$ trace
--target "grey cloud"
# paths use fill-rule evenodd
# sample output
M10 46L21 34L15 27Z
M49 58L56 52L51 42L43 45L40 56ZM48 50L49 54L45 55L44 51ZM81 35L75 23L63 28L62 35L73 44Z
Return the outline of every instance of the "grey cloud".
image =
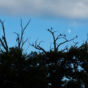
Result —
M46 15L51 16L58 16L71 18L75 18L79 19L77 18L85 19L83 18L88 18L88 0L0 0L0 13L4 14L15 15L25 15L34 16L32 15L37 16L42 16Z

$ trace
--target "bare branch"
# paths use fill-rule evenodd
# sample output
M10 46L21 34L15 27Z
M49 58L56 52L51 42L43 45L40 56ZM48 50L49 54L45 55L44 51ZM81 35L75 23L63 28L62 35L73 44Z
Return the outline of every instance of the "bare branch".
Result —
M55 37L55 31L52 31L52 28L47 30L49 31L47 32L50 32L53 38L53 39L54 51L56 51L56 42L59 36L56 38Z
M18 47L20 47L20 35L18 33L14 32L15 33L17 37L16 40L18 44Z
M49 31L47 32L50 32L51 36L52 34L53 40L54 52L57 52L59 47L64 44L73 40L78 37L76 35L76 37L69 40L67 39L65 34L59 34L59 35L55 37L55 31L52 30L52 28L47 30ZM64 39L64 41L58 44L57 45L57 41L60 39Z
M57 45L57 49L62 45L68 42L72 41L77 38L77 36L69 40L66 39L65 41L60 43Z
M30 44L31 46L38 50L40 50L44 52L46 55L46 53L45 49L40 46L40 45L42 41L41 41L38 43L36 39L35 43Z
M24 33L30 22L30 19L23 28L23 22L21 18L21 36L20 43L23 42L23 37ZM24 45L23 43L22 46Z
M60 51L63 51L61 52L68 51L68 46L64 46L66 47Z
M76 47L78 43L79 42L74 42L73 40L74 46L75 47Z
M24 45L27 41L29 39L23 40L24 34L24 33L30 22L30 21L29 19L25 26L23 26L23 22L21 18L20 22L21 32L21 34L19 34L15 32L15 33L17 36L16 40L18 44L18 46L21 50L22 49Z
M3 32L3 35L1 39L0 37L0 41L2 45L2 47L6 50L4 51L8 52L8 45L6 40L5 31L4 23L1 19L0 22Z
M52 28L47 30L49 31L47 32L50 32L53 38L53 40L56 40L55 35L55 31L52 31Z
M2 45L5 50L6 48L1 38L0 39L1 45Z
M23 41L21 47L21 49L24 45L28 40L29 39L27 39Z

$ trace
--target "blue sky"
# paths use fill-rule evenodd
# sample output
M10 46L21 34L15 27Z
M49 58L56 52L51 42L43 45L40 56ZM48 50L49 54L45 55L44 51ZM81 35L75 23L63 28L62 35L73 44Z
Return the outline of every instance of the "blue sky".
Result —
M17 36L13 33L16 32L20 33L20 18L24 19L23 20L24 26L25 24L28 20L29 19L31 18L30 24L29 25L26 31L25 30L25 35L24 37L25 39L28 38L28 42L26 43L24 49L25 47L25 50L29 47L29 51L34 50L36 50L30 46L29 45L29 43L31 43L35 41L36 40L41 41L41 40L45 41L41 44L47 51L49 49L51 44L52 44L52 37L48 31L47 33L47 29L52 27L53 29L53 30L57 31L56 35L60 33L66 34L68 38L69 39L73 38L76 35L78 35L78 38L74 41L78 41L79 43L79 45L84 42L87 38L88 28L88 21L86 20L79 20L65 19L57 17L53 18L41 17L31 17L29 16L25 17L27 16L23 17L24 16L20 17L16 17L4 16L0 16L0 20L1 19L4 21L6 30L6 34L8 43L10 47L16 45L16 40L15 42L16 37ZM71 43L67 43L67 45L69 44ZM73 44L72 42L71 44Z
M16 45L15 39L16 37L17 36L13 33L15 32L19 32L20 34L20 18L22 18L25 26L25 24L31 17L31 19L30 23L25 33L25 38L27 38L29 39L26 45L25 46L25 51L27 47L29 47L29 51L34 50L33 48L29 46L29 42L31 43L38 39L39 41L43 40L45 42L41 44L47 51L52 43L52 39L50 33L47 32L47 29L52 27L53 29L53 30L57 31L56 36L58 33L62 33L66 34L69 39L75 37L73 36L78 35L78 38L74 41L78 41L79 43L79 45L84 42L87 38L88 28L88 0L0 0L0 19L2 19L3 20L5 24L7 40L10 47ZM0 37L2 33L0 29Z

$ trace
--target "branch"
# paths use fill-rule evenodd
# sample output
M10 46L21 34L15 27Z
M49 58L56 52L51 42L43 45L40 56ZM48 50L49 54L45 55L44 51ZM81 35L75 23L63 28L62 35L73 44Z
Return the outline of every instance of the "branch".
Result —
M60 51L63 51L61 52L68 51L68 46L64 46L66 47Z
M57 49L62 45L68 42L72 41L77 38L77 36L69 40L66 39L65 41L60 43L57 45Z
M55 32L57 31L52 31L52 27L51 29L48 29L48 33L49 31L53 38L53 40L54 52L57 52L58 48L57 47L57 41L62 38L66 41L67 41L66 37L67 36L63 34L59 34L56 38L55 36Z
M49 31L47 32L50 32L51 36L52 34L53 40L54 52L57 52L59 47L64 44L68 42L72 41L76 38L78 37L76 35L76 37L71 39L69 40L67 39L65 34L60 34L55 37L55 32L57 31L53 31L52 28L47 30ZM57 45L57 41L60 39L64 39L64 41L58 44ZM65 50L66 50L66 49L65 48Z
M74 42L73 40L74 46L75 47L76 47L78 43L79 42Z
M18 33L14 32L15 33L17 37L16 40L18 44L18 47L20 47L20 35Z
M62 38L63 39L67 40L66 37L66 35L65 34L61 34L61 33L56 37L56 41Z
M2 45L5 50L6 50L6 48L1 38L0 39L1 45Z
M23 41L21 46L21 50L24 45L28 40L29 39L27 39Z
M46 53L45 49L40 46L40 45L42 41L38 43L36 39L35 43L30 44L31 46L38 50L40 50L44 52L46 55Z
M16 40L18 44L18 48L22 49L24 45L27 41L29 39L23 40L24 34L24 33L30 22L30 21L29 19L25 26L23 26L23 22L21 18L20 23L21 31L21 35L15 32L15 33L17 36Z
M21 25L20 23L21 29L21 37L20 42L24 41L23 40L23 37L24 33L30 22L30 20L28 20L28 21L24 27L23 26L23 22L21 18Z
M0 41L2 45L2 47L6 50L4 51L8 52L8 45L6 39L5 33L5 29L4 24L2 20L0 20L0 23L3 31L3 35L1 39L0 37Z
M53 39L54 51L56 51L56 42L59 36L56 38L55 37L55 31L52 31L52 28L47 30L49 31L47 32L50 32L53 38Z

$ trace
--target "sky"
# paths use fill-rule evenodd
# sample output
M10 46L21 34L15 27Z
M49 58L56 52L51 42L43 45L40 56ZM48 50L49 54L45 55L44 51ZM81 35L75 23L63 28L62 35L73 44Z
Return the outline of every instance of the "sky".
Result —
M13 33L16 32L20 33L20 19L22 19L24 24L25 25L28 20L31 19L30 23L26 31L25 30L25 35L24 37L25 39L28 38L28 41L26 45L25 43L25 51L26 51L28 47L29 52L30 51L35 49L28 45L33 42L36 40L40 41L43 40L43 43L41 44L46 50L50 50L49 49L52 44L52 37L48 31L47 33L47 29L52 27L53 29L53 30L57 31L56 35L60 33L68 35L67 36L69 40L70 39L78 35L78 38L75 40L73 41L78 41L79 43L79 45L84 42L87 38L88 28L88 1L86 0L0 0L0 19L4 21L5 26L6 30L6 35L8 43L8 44L10 47L16 45L15 38L16 40L16 35ZM2 33L1 28L0 29L0 38ZM69 43L72 44L74 43Z

